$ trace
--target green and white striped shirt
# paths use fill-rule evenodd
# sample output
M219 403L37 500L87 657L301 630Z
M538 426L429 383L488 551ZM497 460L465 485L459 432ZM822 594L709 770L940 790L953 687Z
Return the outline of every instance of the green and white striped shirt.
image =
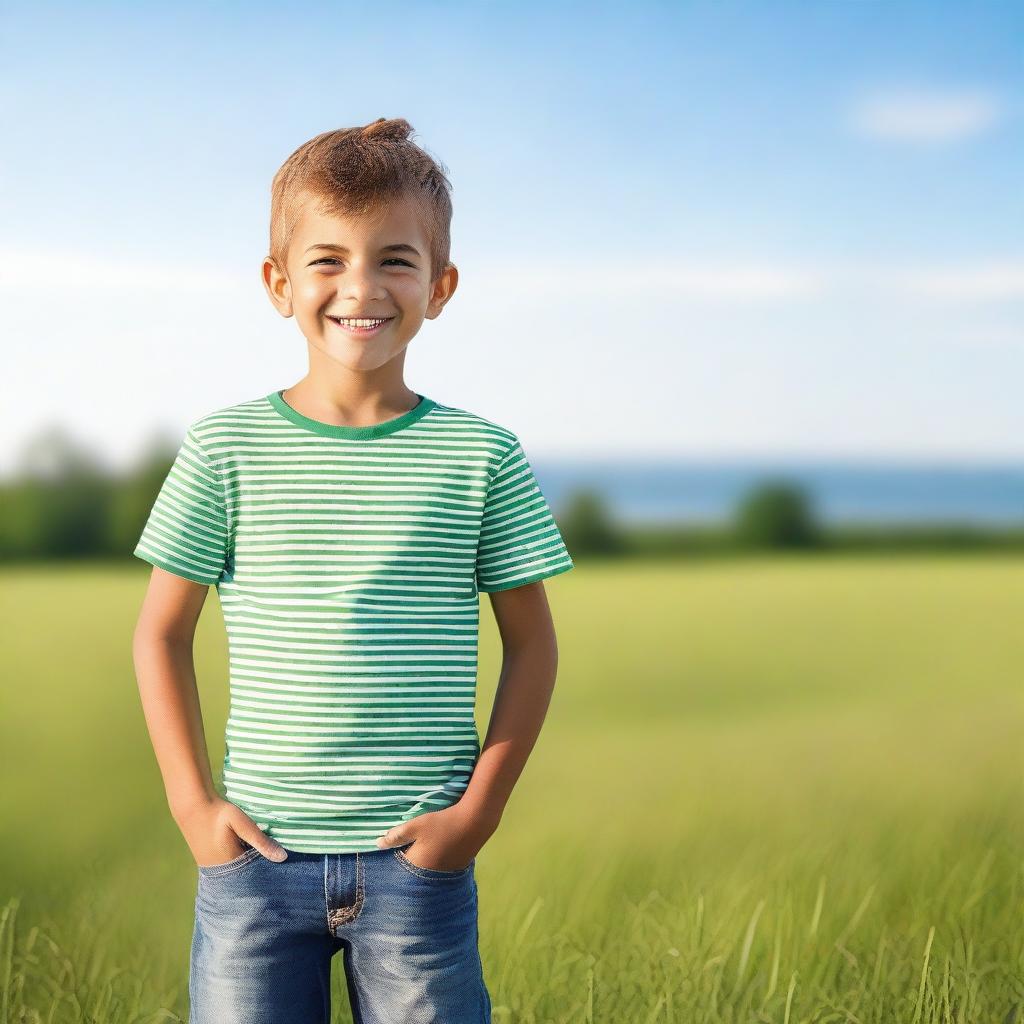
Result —
M573 562L516 434L479 416L426 398L397 418L369 427L334 426L303 416L274 393L209 413L190 425L133 554L177 576L217 587L228 635L230 704L223 771L224 794L285 848L298 851L336 853L375 850L377 838L402 821L457 803L468 783L481 748L474 717L480 594L540 581L573 568Z

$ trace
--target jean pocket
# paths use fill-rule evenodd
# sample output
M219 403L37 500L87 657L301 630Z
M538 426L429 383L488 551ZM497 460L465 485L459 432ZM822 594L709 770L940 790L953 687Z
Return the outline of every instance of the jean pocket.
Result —
M414 844L406 844L406 847L396 847L393 852L396 861L407 871L422 878L443 880L460 878L472 872L475 864L475 858L464 868L451 870L447 870L424 867L414 863L405 856L404 850Z
M219 876L232 873L255 860L263 855L254 847L250 846L239 855L226 863L205 866L197 865L200 875L207 876Z

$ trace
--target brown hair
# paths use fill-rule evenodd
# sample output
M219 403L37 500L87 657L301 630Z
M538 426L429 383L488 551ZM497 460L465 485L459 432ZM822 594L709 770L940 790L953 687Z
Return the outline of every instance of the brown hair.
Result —
M271 188L270 255L283 273L286 269L286 254L304 205L310 200L323 214L349 216L371 214L397 199L409 199L419 206L429 246L430 284L434 284L450 261L451 186L444 167L409 138L413 131L407 120L379 118L368 125L324 132L304 143L290 155L275 174Z

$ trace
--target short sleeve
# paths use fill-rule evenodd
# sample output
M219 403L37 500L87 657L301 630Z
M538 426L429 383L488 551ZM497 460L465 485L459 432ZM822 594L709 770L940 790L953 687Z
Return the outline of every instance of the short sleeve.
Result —
M229 544L228 518L222 481L191 429L187 433L153 505L142 533L133 553L138 557L171 573L198 583L212 585L219 581L228 554Z
M509 589L547 578L571 570L574 565L547 501L541 491L520 443L518 439L506 454L489 482L483 513L476 564L477 590L487 593Z

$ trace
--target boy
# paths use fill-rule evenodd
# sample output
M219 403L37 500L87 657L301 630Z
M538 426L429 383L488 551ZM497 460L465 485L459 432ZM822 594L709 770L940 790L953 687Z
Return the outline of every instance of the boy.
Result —
M308 344L309 373L295 386L209 413L191 424L133 553L154 565L132 647L144 711L173 816L194 856L199 873L189 983L192 1024L328 1024L331 957L342 948L348 992L356 1024L466 1024L491 1020L478 949L475 856L493 832L541 728L556 675L557 645L542 580L574 567L516 435L504 426L409 390L402 377L406 348L426 318L435 319L456 288L458 272L449 259L450 185L439 166L411 140L408 122L381 118L366 127L322 133L296 150L274 176L270 252L263 265L264 286L278 313L294 317ZM192 659L194 630L210 584L217 586L228 636L230 703L221 799L212 782ZM474 721L480 591L489 594L505 650L499 687L484 748Z

